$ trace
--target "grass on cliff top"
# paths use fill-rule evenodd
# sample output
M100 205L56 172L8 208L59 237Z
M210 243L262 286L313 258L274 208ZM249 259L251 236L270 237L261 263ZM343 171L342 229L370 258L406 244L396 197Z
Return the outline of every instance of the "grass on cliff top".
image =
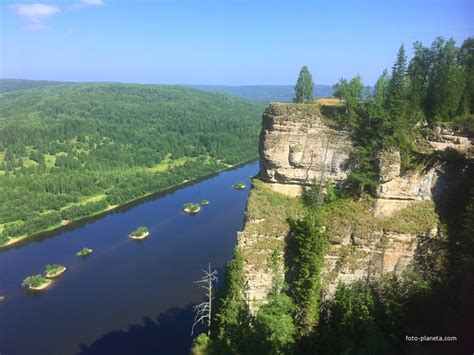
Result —
M284 245L284 238L287 234L289 230L289 226L286 220L289 217L303 217L305 209L301 198L287 196L273 191L269 186L257 179L252 180L253 187L249 195L246 215L248 220L254 220L250 223L246 223L245 233L249 238L249 243L244 246L244 259L256 269L265 269L269 267L269 258L274 250L283 251Z
M433 227L439 224L439 220L435 210L434 201L414 201L407 207L396 212L392 216L385 218L377 218L373 216L374 200L369 197L365 197L357 202L351 199L340 199L331 204L323 206L320 212L330 238L333 242L340 242L342 238L346 237L352 233L358 238L366 240L370 239L375 231L382 231L398 233L406 233L418 235L428 234Z
M274 191L266 184L257 179L252 180L253 186L249 197L247 209L247 217L251 219L264 219L264 221L256 224L255 232L273 235L282 235L288 231L288 225L286 221L287 217L295 217L304 215L304 206L300 197L290 197Z

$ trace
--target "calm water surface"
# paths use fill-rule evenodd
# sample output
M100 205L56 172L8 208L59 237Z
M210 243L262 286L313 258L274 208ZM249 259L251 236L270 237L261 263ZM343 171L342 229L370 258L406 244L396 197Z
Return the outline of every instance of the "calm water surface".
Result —
M193 319L192 305L202 300L203 294L192 281L201 278L201 270L209 264L221 271L231 257L236 241L236 232L242 229L244 211L250 183L249 178L258 172L258 163L252 163L164 195L113 212L101 218L64 228L59 231L37 238L23 246L0 251L0 294L8 298L0 304L0 355L112 354L187 354L191 343L190 330ZM69 269L47 289L40 293L33 293L21 288L21 281L28 275L42 273L46 264L62 263ZM180 207L187 202L197 202L207 198L210 202L198 215L190 216L183 213ZM140 225L147 226L152 234L144 241L132 241L127 237L130 232ZM95 251L83 259L74 254L85 246ZM248 182L246 190L234 190L232 184L240 180Z

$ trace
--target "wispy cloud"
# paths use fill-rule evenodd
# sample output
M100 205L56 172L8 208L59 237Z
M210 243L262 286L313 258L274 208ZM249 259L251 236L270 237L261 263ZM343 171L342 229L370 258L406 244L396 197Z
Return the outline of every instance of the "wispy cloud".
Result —
M81 0L80 3L87 6L99 6L104 5L104 1L102 0Z
M27 29L36 30L42 30L48 28L44 22L45 19L56 14L62 12L58 7L39 3L35 3L33 4L13 4L9 6L10 9L19 15L25 17L29 22Z

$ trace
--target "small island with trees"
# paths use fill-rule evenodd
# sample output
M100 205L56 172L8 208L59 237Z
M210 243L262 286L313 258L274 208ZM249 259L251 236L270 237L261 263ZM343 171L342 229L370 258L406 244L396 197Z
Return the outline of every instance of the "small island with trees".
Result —
M200 205L195 203L185 203L187 204L183 205L183 210L185 213L192 214L197 214L201 209Z
M141 227L138 228L129 235L130 238L136 240L140 240L144 239L149 236L150 233L146 227L141 226Z
M94 250L84 247L86 248L84 248L80 251L75 254L78 256L82 256L80 257L86 256L92 253L93 251Z
M238 190L244 189L246 188L246 184L244 182L240 181L241 182L234 183L233 186L235 189L240 189Z
M28 287L28 289L33 290L42 290L49 286L52 282L52 280L46 278L40 274L35 275L29 276L24 279L22 283L22 287Z
M0 302L4 301L6 298L5 296L0 296Z
M50 264L46 266L45 273L46 278L54 278L60 275L66 271L66 267L62 265L58 264Z
M201 199L200 206L204 206L209 205L209 200L205 199L203 199L202 201Z

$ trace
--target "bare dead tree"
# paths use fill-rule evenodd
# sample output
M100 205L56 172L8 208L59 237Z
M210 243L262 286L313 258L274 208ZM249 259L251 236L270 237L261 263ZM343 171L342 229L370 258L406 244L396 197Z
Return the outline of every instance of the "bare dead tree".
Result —
M211 320L212 308L212 302L214 298L213 293L213 289L214 283L218 281L217 274L217 270L211 270L211 265L209 262L208 270L203 270L204 276L199 280L194 282L206 291L206 301L199 304L193 307L195 313L195 317L194 322L192 326L191 335L192 336L194 331L194 327L200 322L204 324L204 321L207 320L207 335L210 335Z

